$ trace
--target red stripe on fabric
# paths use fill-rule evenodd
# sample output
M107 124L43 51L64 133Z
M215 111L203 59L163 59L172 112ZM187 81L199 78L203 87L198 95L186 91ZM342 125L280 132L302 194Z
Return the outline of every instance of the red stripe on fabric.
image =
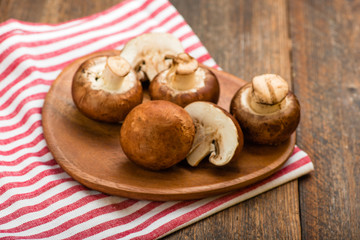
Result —
M143 4L143 5L140 9L136 9L108 23L92 28L82 31L64 36L55 38L48 40L26 43L21 42L11 46L6 49L0 56L0 62L2 61L9 55L14 51L22 47L33 47L42 46L65 40L69 41L69 39L86 33L106 28L107 27L112 26L123 21L127 18L132 16L146 8L149 4ZM102 35L98 37L92 38L82 42L68 46L68 47L47 53L36 55L25 54L12 61L12 64L8 66L6 70L0 75L0 79L4 75L8 75L10 70L15 66L24 61L28 59L39 60L48 58L62 54L78 48L89 43L94 42L100 39L115 35L115 33L110 33L112 34ZM123 30L116 32L116 34L130 30L144 22L153 17L153 13L141 21L139 21ZM169 6L169 3L165 3L165 4L154 11L154 16L158 14L157 10L162 10Z
M46 95L46 92L42 92L32 95L28 96L22 100L21 101L16 107L14 111L11 113L5 116L1 116L0 120L8 119L12 118L11 117L14 113L15 112L19 112L20 109L27 103L34 100L44 99ZM11 105L12 102L5 102L4 104L0 106L0 110L3 110ZM0 132L5 131L1 129L7 129L3 127L0 127Z
M36 129L40 126L41 126L41 120L34 122L30 127L29 129L28 129L24 132L9 138L5 139L1 139L0 141L0 145L4 145L9 144L13 142L24 138L30 135Z
M93 195L88 195L82 198L71 204L67 205L52 212L45 216L35 219L32 220L22 224L19 226L12 228L4 230L0 230L0 233L15 233L25 231L32 228L45 224L52 221L57 218L67 213L71 212L92 202L109 197L105 195L100 193L99 194ZM32 239L32 238L28 236L26 237L15 237L12 239L23 239L28 238ZM64 231L68 228L73 227L69 224L67 224L67 228L66 228L62 230ZM81 215L77 217L72 219L81 219ZM51 235L47 235L43 237L51 237ZM73 220L70 222L77 223L75 222L77 221ZM67 223L65 223L61 225L65 225ZM34 240L37 237L33 237Z
M53 80L47 80L39 79L35 79L35 80L28 83L23 86L14 92L5 102L5 103L0 106L0 110L2 110L9 106L14 100L19 95L24 91L34 86L43 85L48 85L48 86L52 84ZM16 83L13 83L13 82L7 86L1 91L0 92L0 97L1 97L13 87ZM4 118L2 117L1 117L0 120Z
M66 239L72 240L70 239L81 239L95 235L108 229L109 229L122 225L126 224L133 221L136 221L136 219L140 218L149 212L164 203L160 202L150 202L150 203L141 208L134 212L124 217L118 218L105 222L102 223L93 227L78 233Z
M311 162L307 156L295 162L282 169L276 173L272 176L256 184L250 186L238 192L227 195L210 202L179 217L168 222L149 233L132 239L148 239L155 238L159 237L163 235L167 232L205 213L210 211L219 206L229 201L246 193L254 190L259 187L264 185L290 172Z
M26 148L29 148L35 146L41 141L44 139L42 132L40 135L39 135L34 139L30 142L23 144L14 148L10 150L4 151L0 151L0 155L7 156L11 155L17 152Z
M203 47L204 46L200 43L202 42L198 42L190 46L185 49L186 52L190 52L193 51L198 48Z
M8 25L15 22L21 25L38 26L47 26L52 27L51 29L40 31L34 31L19 29L15 29L13 30L21 31L27 33L49 33L64 30L75 27L82 24L89 22L94 19L96 19L101 16L106 15L122 7L130 2L132 2L131 0L127 0L110 8L99 13L94 14L90 16L71 20L64 23L56 24L55 24L33 23L21 21L20 20L10 19L2 23L0 23L0 27L5 26L3 25ZM76 22L77 21L78 23L72 25L68 23ZM60 27L64 25L66 25L65 27L61 28L57 28L58 26ZM151 3L154 0L150 0ZM7 34L9 32L7 32L3 34Z
M170 29L169 30L168 32L170 33L174 33L174 32L182 27L187 25L188 24L184 21L182 21L182 22L176 25Z
M205 54L196 59L200 62L201 63L202 63L212 58L211 57L209 54Z
M34 71L45 72L49 72L59 70L63 68L67 65L71 63L74 59L72 59L63 63L47 67L43 67L41 68L32 66L28 68L18 77L13 81L12 85L14 85L18 82L19 82L28 76ZM65 51L69 51L75 49L79 47L84 47L84 46L92 43L98 40L101 40L107 36L101 36L85 42L83 42L78 46L77 47L73 45L68 48L72 48ZM4 74L6 77L5 72L8 75L17 67L15 66L8 66L0 76L0 79ZM151 27L142 32L147 32L157 27L164 25L168 20L169 22L169 18L166 18L158 25ZM121 43L125 43L133 37L128 37L130 38L122 39L121 41L117 42L117 44ZM52 55L57 56L64 53L65 52L56 53L57 55L53 51L52 53L48 53L52 56L49 57L53 57ZM110 44L110 45L103 47L104 48L93 50L96 51L103 50L114 44ZM177 13L168 17L173 17L179 14ZM119 33L120 32L115 32L117 33L113 33L110 35L115 35ZM139 22L138 25L140 24Z
M124 202L112 204L95 209L89 211L81 215L71 219L65 222L60 225L46 231L37 234L24 236L17 236L13 239L33 239L51 237L65 231L70 228L82 223L86 222L98 216L118 211L123 210L135 204L137 200L128 199L123 201ZM43 221L37 221L36 226L43 224ZM56 216L61 215L65 212L54 215ZM76 209L78 208L80 207L76 207ZM46 216L44 219L46 220ZM16 232L18 231L12 230ZM68 212L70 211L65 211Z
M154 215L141 224L140 224L133 228L114 235L104 239L108 240L113 239L117 239L125 237L132 233L140 231L144 229L154 222L155 221L175 211L192 204L196 202L197 201L182 201Z
M179 38L180 41L184 41L186 39L190 37L195 36L195 33L191 31L192 32L189 32L185 34Z
M11 189L20 188L30 186L34 184L44 178L51 175L55 175L61 173L65 172L64 171L61 167L53 169L48 169L41 172L37 174L37 175L30 179L24 179L24 181L20 182L12 182L5 184L4 185L0 187L0 194L4 194L6 192Z
M0 225L3 224L13 221L19 217L23 216L30 213L37 212L38 212L59 201L69 197L74 194L85 189L82 185L79 184L71 187L63 191L58 193L43 201L37 204L22 207L11 213L5 216L1 217L0 218Z
M21 163L27 159L33 157L41 157L50 152L46 145L42 149L36 152L27 153L25 154L13 161L0 161L0 166L13 166L17 165Z
M13 130L18 128L24 125L27 121L32 115L41 113L41 107L36 107L28 110L24 115L22 119L18 122L12 125L8 126L0 127L0 132L5 132Z
M292 154L293 155L301 151L301 149L297 146L295 146Z
M0 172L0 178L9 177L15 177L22 176L28 173L32 170L39 166L53 166L57 165L57 162L53 159L50 160L45 162L38 162L40 161L33 162L22 169L17 171L6 171Z
M30 199L34 197L38 196L54 187L63 183L71 181L75 181L70 177L68 178L60 179L48 182L48 183L41 187L31 192L20 194L15 194L13 195L8 199L4 202L0 204L0 209L4 209L10 206L16 202L20 200Z

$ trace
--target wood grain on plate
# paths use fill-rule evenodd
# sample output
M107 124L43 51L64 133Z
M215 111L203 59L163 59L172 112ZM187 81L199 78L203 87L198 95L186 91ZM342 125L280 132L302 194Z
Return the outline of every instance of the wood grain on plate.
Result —
M71 88L72 76L79 66L85 59L98 55L108 55L117 54L117 51L105 51L92 54L79 59L66 67L53 84L45 100L43 111L43 121L44 135L50 150L56 160L68 174L81 183L90 188L109 194L138 199L159 200L183 200L201 198L238 189L258 181L270 175L283 165L291 154L295 143L295 134L285 143L276 147L252 145L246 144L240 158L223 167L216 167L204 160L197 168L189 167L185 161L165 171L150 171L142 168L129 161L124 154L119 143L119 136L120 124L109 124L93 121L84 116L76 109L71 96ZM221 93L219 105L228 110L229 104L233 95L238 88L247 82L222 71L212 70L218 76L221 86Z

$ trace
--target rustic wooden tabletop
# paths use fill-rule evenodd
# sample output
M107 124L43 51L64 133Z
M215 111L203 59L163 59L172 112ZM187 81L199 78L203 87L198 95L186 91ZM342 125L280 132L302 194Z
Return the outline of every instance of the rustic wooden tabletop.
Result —
M194 30L217 63L226 71L246 80L250 80L255 75L269 72L279 74L292 83L292 89L299 98L302 108L302 119L297 131L297 144L310 155L315 166L315 172L218 213L186 228L167 236L167 239L360 239L360 139L360 93L360 1L322 0L317 1L257 0L170 0ZM0 0L0 22L13 18L25 21L49 23L57 23L89 15L106 9L118 3L120 0Z

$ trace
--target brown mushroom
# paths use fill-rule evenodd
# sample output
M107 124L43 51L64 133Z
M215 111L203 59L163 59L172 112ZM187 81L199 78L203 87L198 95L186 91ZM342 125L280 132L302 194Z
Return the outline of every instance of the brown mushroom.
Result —
M217 103L219 98L220 89L217 77L208 69L199 65L196 59L185 53L179 53L173 60L174 62L171 68L163 71L156 76L149 86L149 94L152 99L158 100L158 99L170 101L184 107L190 103L197 101L207 101Z
M132 110L125 119L120 131L120 143L125 154L131 161L145 168L153 170L160 170L168 168L176 164L185 158L191 147L194 139L195 129L193 122L189 114L182 108L177 105L167 101L158 100L145 102L139 105Z
M243 147L243 135L240 127L235 118L219 106L209 102L197 101L199 102L194 102L186 106L185 109L190 115L195 125L196 131L193 145L187 156L187 162L192 166L197 166L205 157L209 155L209 161L216 166L222 166L228 163L233 159L237 159Z
M142 102L143 93L140 81L137 80L136 74L131 68L128 62L119 56L113 56L109 57L105 56L101 56L92 58L82 63L73 77L72 88L72 94L73 100L79 111L89 118L100 121L109 122L119 122L124 120L125 116L129 113L131 109Z
M172 62L171 58L184 51L180 41L172 35L167 33L147 33L134 38L127 42L122 51L120 56L126 59L135 70L139 77L140 81L145 81L147 80L152 81L155 76L160 72L170 67Z
M234 96L231 102L230 111L239 122L244 134L245 141L261 144L273 145L277 145L287 140L296 129L300 120L300 105L295 95L289 90L287 82L279 76L274 74L265 74L253 78L252 82L247 84L240 88Z

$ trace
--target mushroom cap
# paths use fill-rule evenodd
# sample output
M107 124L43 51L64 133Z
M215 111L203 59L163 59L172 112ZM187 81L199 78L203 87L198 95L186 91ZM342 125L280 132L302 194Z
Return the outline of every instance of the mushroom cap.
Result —
M216 104L218 102L220 93L220 88L218 80L214 73L213 73L207 68L200 65L195 73L196 77L196 83L194 88L187 90L180 90L172 88L168 82L167 77L170 70L165 70L158 74L150 84L149 89L149 94L152 100L166 100L177 104L180 106L184 107L193 102L198 101L206 101L211 102Z
M119 122L124 120L126 115L130 112L131 109L142 102L143 95L141 83L137 80L135 72L131 69L124 79L121 87L116 90L110 90L104 89L101 78L101 74L105 67L108 58L106 55L89 59L80 65L73 78L72 87L72 98L77 108L86 116L97 121L110 122Z
M235 94L231 102L230 108L230 112L238 121L244 134L245 141L247 141L259 144L273 145L277 145L287 140L296 129L300 120L300 105L295 95L290 90L282 101L285 101L281 109L275 112L266 114L260 114L256 112L250 107L249 100L252 90L252 83L248 83L239 89Z
M193 146L188 155L187 158L188 163L192 166L197 166L203 158L210 154L209 161L216 166L222 166L228 163L233 159L237 159L243 147L244 142L242 130L234 117L217 105L209 102L197 101L186 106L185 109L190 115L196 127L196 131Z
M184 52L181 42L174 36L168 33L161 33L156 32L152 33L146 33L134 38L127 42L121 52L120 56L126 59L134 69L138 67L139 63L143 63L146 67L145 73L147 77L151 82L156 75L156 74L170 67L170 63L166 62L165 59L168 56L175 56L179 53Z
M195 128L192 120L189 114L182 108L177 105L167 101L158 100L145 102L139 105L132 110L125 119L120 131L120 143L124 152L129 159L135 163L145 168L153 170L160 170L168 168L176 164L185 158L192 145L195 133Z

